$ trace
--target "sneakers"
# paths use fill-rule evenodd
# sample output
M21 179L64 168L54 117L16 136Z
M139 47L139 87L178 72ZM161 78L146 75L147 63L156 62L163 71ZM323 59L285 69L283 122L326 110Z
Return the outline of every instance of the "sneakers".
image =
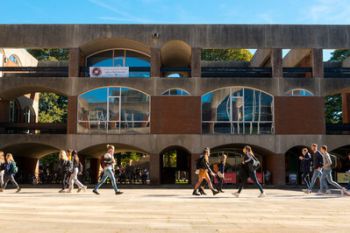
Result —
M239 197L240 193L236 192L232 194L237 198Z
M65 191L65 189L62 189L58 192L60 193L64 193Z
M116 195L120 195L124 193L120 191L116 191L115 194Z
M218 194L220 192L215 189L212 189L212 192L214 196Z
M326 194L332 194L331 190L326 190Z
M303 192L307 194L313 193L312 192L312 191L308 189Z
M19 193L21 190L20 186L19 189L18 187L16 193Z
M267 196L266 195L264 191L263 193L259 193L261 194L257 197L259 198L263 198Z
M317 193L317 195L324 195L325 193L319 190Z
M97 195L101 195L100 194L97 190L93 189L92 192Z
M192 195L196 196L200 196L200 192L199 194L197 190L194 190L192 194Z
M77 193L79 193L82 189L85 193L87 189L87 186L82 186L84 187L79 187L77 191Z
M203 189L201 188L199 188L199 193L202 195L207 195Z

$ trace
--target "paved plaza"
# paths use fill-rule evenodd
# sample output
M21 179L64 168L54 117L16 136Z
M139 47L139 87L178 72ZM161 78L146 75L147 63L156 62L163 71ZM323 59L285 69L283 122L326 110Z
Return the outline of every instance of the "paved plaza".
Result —
M268 196L263 199L256 198L259 192L255 189L248 189L243 191L240 198L235 198L232 194L233 190L228 190L224 193L213 197L212 195L197 197L193 197L190 189L124 189L124 194L116 197L111 189L101 189L101 196L95 196L89 189L86 193L59 194L56 189L23 189L21 193L16 194L12 189L0 194L0 232L24 232L28 233L69 232L75 233L84 232L181 232L276 232L280 233L287 232L349 232L350 226L350 197L341 197L337 194L319 196L314 194L306 195L299 191L294 191L271 189L267 191Z

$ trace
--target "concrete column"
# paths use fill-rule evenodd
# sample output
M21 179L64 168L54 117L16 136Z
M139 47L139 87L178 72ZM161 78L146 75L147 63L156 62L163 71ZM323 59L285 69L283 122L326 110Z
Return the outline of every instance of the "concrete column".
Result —
M14 155L18 166L22 173L26 175L30 174L36 177L37 179L39 176L39 159L35 158L21 157L16 157L16 155Z
M342 107L343 119L343 123L346 124L350 124L350 93L342 93Z
M323 53L322 49L312 49L311 56L312 70L312 74L314 78L323 78L324 76L323 58Z
M193 186L197 183L198 179L198 175L196 174L195 173L196 169L196 165L197 161L199 158L200 154L192 154L191 157L191 183Z
M91 175L90 173L91 178L91 182L95 184L96 182L97 184L100 173L100 159L96 158L91 158L90 163L90 167Z
M271 59L272 77L275 78L282 78L283 76L283 70L282 53L282 49L278 48L276 48L271 50Z
M68 105L67 128L67 134L76 134L77 132L77 96L68 96Z
M160 77L162 75L160 74L161 62L160 49L158 48L151 48L151 76L152 78L156 77Z
M271 181L273 185L285 185L285 178L286 174L285 167L285 155L283 154L269 154L264 157L265 161L265 168L271 172Z
M157 185L161 183L161 179L160 174L161 176L160 167L160 155L158 154L151 154L150 157L150 181L152 185Z
M0 102L0 122L8 122L9 120L9 113L10 101L1 99Z
M201 48L192 48L191 57L191 77L201 77Z
M71 78L75 77L79 77L80 69L81 58L80 53L80 49L78 48L70 48L69 51L69 61L68 76Z

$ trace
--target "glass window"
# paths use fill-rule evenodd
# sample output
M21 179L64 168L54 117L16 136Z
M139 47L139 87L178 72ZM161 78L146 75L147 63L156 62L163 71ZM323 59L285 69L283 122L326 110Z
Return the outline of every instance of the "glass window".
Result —
M118 49L116 50L110 50L102 52L92 55L87 58L87 66L90 67L129 67L129 78L135 77L138 78L150 78L150 57L144 54L129 50L123 49Z
M293 90L289 90L286 94L288 96L313 96L313 93L305 89L291 89Z
M187 96L191 95L185 90L181 89L170 89L166 91L161 95L166 96Z
M150 96L141 92L130 88L120 87L108 87L104 88L99 88L80 95L78 101L78 132L83 133L90 133L95 132L115 134L126 133L149 133L149 120L150 111L149 102Z
M202 125L203 133L219 133L242 134L271 134L273 129L273 117L272 113L273 105L273 97L261 91L248 88L233 87L231 88L223 88L208 93L202 96Z

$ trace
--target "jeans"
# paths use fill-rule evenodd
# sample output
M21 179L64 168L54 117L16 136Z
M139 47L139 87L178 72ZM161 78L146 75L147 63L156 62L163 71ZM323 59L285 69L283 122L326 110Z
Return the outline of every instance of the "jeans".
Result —
M4 180L2 188L5 189L9 181L11 181L16 187L18 189L20 188L17 182L16 182L13 174L5 174L4 176Z
M332 186L338 189L343 189L343 187L341 186L332 179L332 169L323 169L323 173L321 179L321 185L320 190L323 191L327 190L328 189L328 185L324 185L328 183Z
M79 181L77 175L78 177L79 170L76 166L73 170L73 172L70 176L69 183L69 190L72 190L74 187L74 182L79 188L83 188L84 187L82 183Z
M306 172L304 173L302 173L302 179L305 183L308 189L310 190L310 174Z
M67 172L64 172L62 175L62 190L66 189L68 186L68 179L70 176L71 175Z
M260 191L262 193L263 193L263 189L257 178L256 173L256 171L249 171L249 176L253 181L256 185ZM241 182L238 187L238 193L242 193L241 192L247 180L247 177L244 177L244 174L241 178Z
M310 185L309 190L312 191L314 185L315 185L317 178L319 178L320 182L320 187L324 187L323 186L327 189L328 189L328 185L327 183L323 184L322 181L321 176L322 178L322 170L319 170L315 169L313 173L313 174Z
M113 187L115 191L115 192L119 191L117 186L116 181L113 170L111 167L108 167L104 169L103 175L100 181L95 187L95 188L93 189L98 190L106 181L108 177L111 181Z
M0 189L3 187L4 183L4 172L6 171L3 170L1 171L0 172Z

